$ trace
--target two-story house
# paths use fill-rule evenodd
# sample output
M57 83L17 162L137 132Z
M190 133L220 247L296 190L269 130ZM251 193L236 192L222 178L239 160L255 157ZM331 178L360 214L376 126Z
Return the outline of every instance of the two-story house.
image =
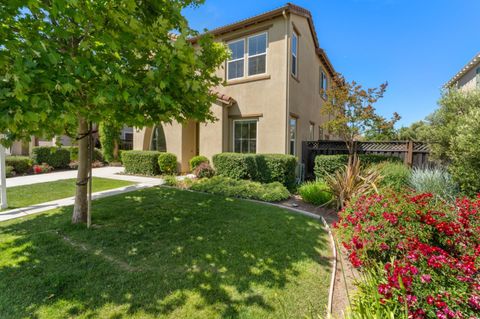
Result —
M445 88L454 88L458 89L462 91L480 90L480 52L460 70L450 81L445 84Z
M231 51L231 58L218 69L218 76L225 80L225 84L217 88L218 98L211 109L218 121L206 124L193 122L183 123L163 124L134 131L133 147L137 150L154 150L167 151L177 155L182 171L188 171L188 162L194 155L204 155L210 158L215 154L223 152L292 154L301 157L301 141L328 138L323 131L321 126L325 119L321 114L321 109L325 99L324 92L331 84L335 71L324 50L320 47L311 14L308 10L292 4L288 4L280 8L209 31L217 41L223 41Z

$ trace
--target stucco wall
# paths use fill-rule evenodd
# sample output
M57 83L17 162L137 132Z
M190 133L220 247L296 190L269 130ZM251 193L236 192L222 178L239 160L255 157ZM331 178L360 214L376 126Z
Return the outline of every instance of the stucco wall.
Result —
M480 67L480 62L475 66L467 73L462 77L460 78L458 82L458 86L460 90L467 91L473 90L477 88L477 84L478 78L476 73L476 69Z
M289 99L289 112L297 117L297 139L296 141L297 157L301 159L301 142L310 139L310 124L314 124L314 139L320 139L319 132L319 126L324 123L324 116L321 115L321 108L324 102L320 89L320 70L323 69L329 80L328 86L331 86L331 78L322 64L315 50L315 44L308 23L306 19L296 15L291 15L291 24L289 36L290 37L294 28L299 35L298 44L298 75L296 78L291 75L290 68L288 72L290 78Z
M228 140L228 107L220 104L213 104L211 111L217 119L217 121L210 123L199 123L199 154L207 157L211 160L213 155L224 152L228 150L228 145L226 144Z

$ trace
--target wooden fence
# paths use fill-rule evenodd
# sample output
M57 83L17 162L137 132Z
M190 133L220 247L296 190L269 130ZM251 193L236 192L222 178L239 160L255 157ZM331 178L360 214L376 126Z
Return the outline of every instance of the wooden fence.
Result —
M387 142L356 142L356 149L358 154L374 154L399 157L403 160L405 164L414 167L420 167L429 164L429 149L427 144L422 142L402 141L389 141ZM305 177L311 180L314 176L315 157L318 155L327 155L348 154L348 150L344 141L304 141L302 144L302 161L305 167Z

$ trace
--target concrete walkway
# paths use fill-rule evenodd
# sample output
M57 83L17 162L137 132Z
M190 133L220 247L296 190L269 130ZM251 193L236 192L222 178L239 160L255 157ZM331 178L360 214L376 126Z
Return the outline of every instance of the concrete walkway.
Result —
M123 175L118 175L124 171L123 167L105 167L92 170L94 177L100 177L133 182L137 184L115 189L98 192L92 194L93 199L97 199L116 195L156 186L164 184L164 180L157 178L135 176ZM0 212L0 222L42 212L65 206L69 206L74 204L74 197L67 198L16 209ZM52 173L11 178L7 179L7 188L16 186L29 185L39 183L76 178L76 171L64 171Z

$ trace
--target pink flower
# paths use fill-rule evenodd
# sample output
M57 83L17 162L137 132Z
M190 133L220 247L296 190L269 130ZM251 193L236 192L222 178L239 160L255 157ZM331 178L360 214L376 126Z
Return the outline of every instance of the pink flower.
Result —
M473 294L468 300L469 305L474 309L476 310L480 310L480 296Z
M430 283L431 281L431 276L429 274L425 274L421 276L421 282L424 283Z

